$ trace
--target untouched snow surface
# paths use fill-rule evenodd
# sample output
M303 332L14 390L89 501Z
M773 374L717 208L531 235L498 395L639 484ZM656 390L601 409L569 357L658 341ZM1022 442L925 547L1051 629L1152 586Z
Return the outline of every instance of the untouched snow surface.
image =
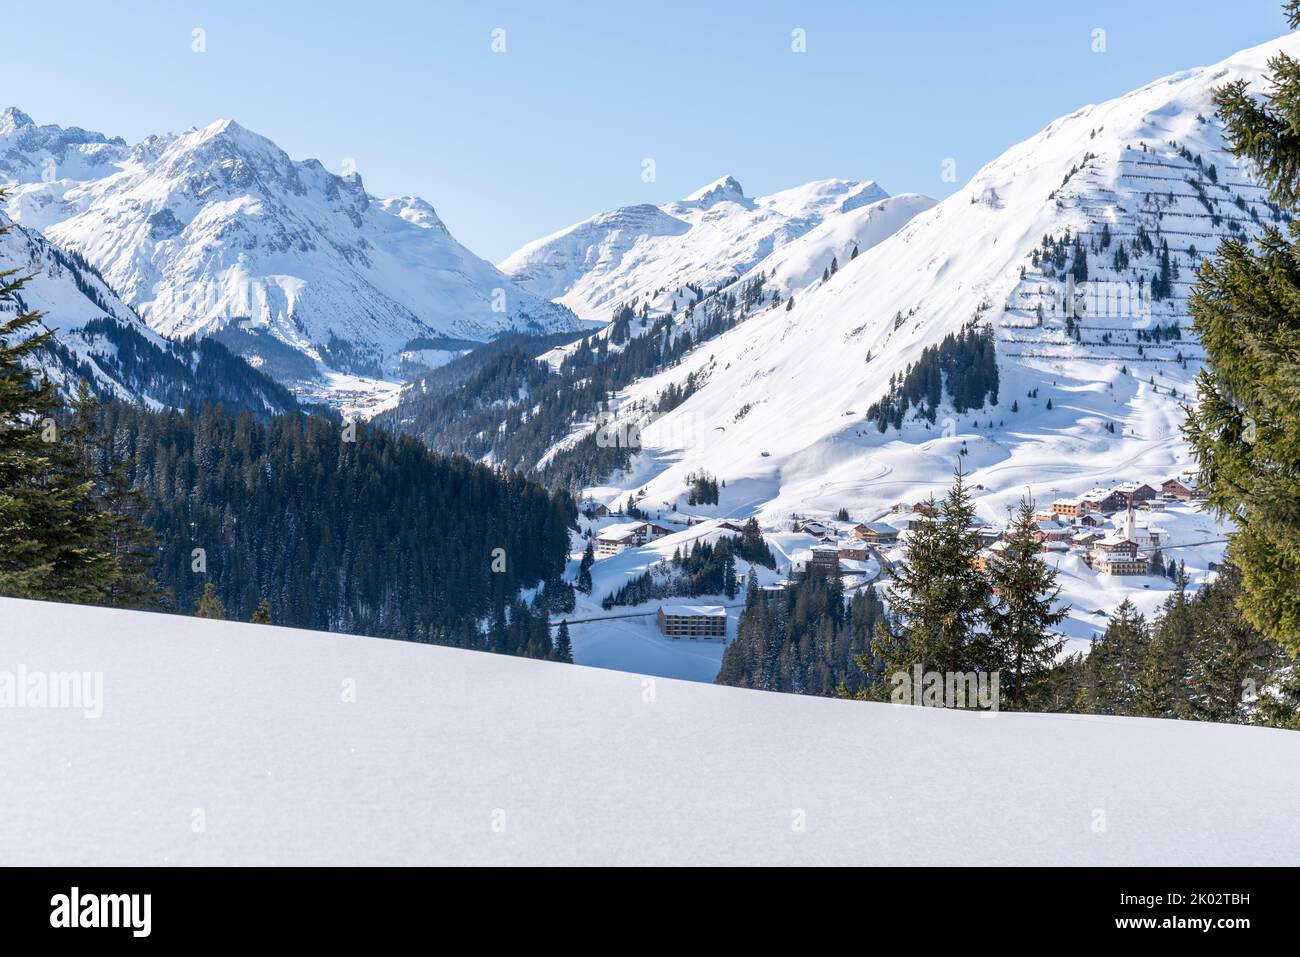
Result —
M1300 823L1292 797L1300 787L1300 736L1292 732L1153 720L963 713L776 695L417 645L258 626L0 599L0 673L102 672L102 717L90 718L74 708L0 708L0 863L57 865L533 863L696 864L1285 864L1300 856Z

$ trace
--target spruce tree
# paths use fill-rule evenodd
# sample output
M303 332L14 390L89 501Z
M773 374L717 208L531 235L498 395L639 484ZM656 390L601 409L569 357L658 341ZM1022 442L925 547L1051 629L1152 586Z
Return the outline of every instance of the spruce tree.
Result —
M250 623L257 624L264 624L268 625L272 624L272 619L269 600L263 597L260 601L256 611L250 619Z
M554 654L555 660L568 663L573 663L572 650L572 644L566 619L560 623L555 643Z
M103 549L109 521L94 499L95 480L85 466L84 445L59 417L59 400L54 383L43 377L37 380L30 367L51 343L52 332L39 329L40 313L23 308L20 292L31 276L21 276L18 269L0 269L0 310L12 305L14 315L0 322L0 544L0 595L59 601L91 603L100 601L117 574L113 556ZM0 236L13 227L0 224Z
M1162 615L1151 626L1139 666L1133 698L1133 713L1145 717L1177 717L1183 710L1183 699L1186 683L1185 658L1189 635L1184 632L1187 623L1184 594L1180 592L1169 600Z
M1185 635L1186 689L1179 715L1191 718L1226 723L1242 722L1248 718L1253 699L1263 707L1277 703L1265 689L1284 684L1289 663L1278 645L1268 640L1236 610L1242 584L1241 572L1229 562L1222 567L1216 580L1184 603L1189 624L1178 630Z
M1292 221L1285 234L1275 226L1267 227L1254 247L1234 237L1222 241L1215 258L1204 260L1188 307L1208 359L1198 379L1200 397L1185 426L1211 509L1235 522L1227 552L1242 573L1241 611L1255 627L1300 654L1300 346L1300 222ZM1270 75L1265 98L1259 100L1243 78L1216 90L1215 102L1229 150L1256 169L1274 201L1291 213L1300 212L1300 142L1294 132L1300 123L1300 62L1280 53L1269 61ZM1283 5L1291 28L1300 27L1300 1Z
M212 582L207 582L199 599L194 613L196 617L218 620L225 620L225 608Z
M989 569L994 601L990 621L990 630L1000 658L1005 664L1000 688L1012 710L1021 710L1033 703L1064 644L1063 638L1052 630L1066 618L1068 607L1055 608L1059 592L1056 570L1041 560L1033 503L1023 499L1020 508L1004 539L1005 549L990 560Z
M918 508L921 517L910 533L901 564L888 570L891 583L891 616L880 618L869 654L862 657L858 665L876 678L860 697L888 698L892 676L920 665L924 671L953 672L997 670L1001 661L987 630L991 596L989 582L974 564L981 547L975 523L975 510L960 467L955 474L954 483L941 505L932 498Z
M592 543L588 541L580 563L578 576L577 589L585 594L590 594L593 586L590 570L595 561Z
M1074 710L1084 713L1115 715L1132 715L1137 713L1136 699L1141 668L1146 659L1148 639L1148 622L1127 597L1112 614L1106 630L1099 640L1094 640L1091 651L1085 660L1079 695Z

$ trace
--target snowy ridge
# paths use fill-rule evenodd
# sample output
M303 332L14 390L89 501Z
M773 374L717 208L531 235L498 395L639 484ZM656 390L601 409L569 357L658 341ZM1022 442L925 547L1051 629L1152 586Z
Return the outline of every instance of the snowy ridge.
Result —
M54 125L38 126L28 115L12 106L0 113L0 181L30 183L64 181L81 181L111 174L130 152L126 144L121 138L111 138L75 127L64 128Z
M82 707L6 707L0 731L6 773L0 776L0 862L8 865L513 864L1286 864L1300 855L1291 797L1300 785L1300 737L1286 731L1188 722L1058 715L987 714L873 704L739 690L422 645L189 618L0 599L0 673L43 676L74 671L100 676L101 696ZM206 830L192 828L194 808L203 808ZM1094 830L1096 808L1104 808L1107 827ZM807 828L791 828L795 810L802 811ZM222 701L219 721L203 702Z
M527 293L454 240L429 204L415 197L381 200L368 195L358 174L335 175L314 160L293 161L271 141L227 119L175 136L152 137L129 151L114 145L113 168L79 166L49 183L36 175L55 133L9 137L14 158L2 172L21 182L8 208L15 219L43 230L54 242L82 253L157 332L169 337L215 334L302 394L336 399L336 376L391 389L424 341L450 338L482 341L507 330L551 331L579 327L568 309Z
M706 290L750 273L767 258L833 218L884 199L889 195L875 183L828 179L750 200L735 177L725 176L682 199L659 207L646 204L600 214L526 245L499 264L501 269L525 289L567 305L584 318L608 321L620 304L648 304L653 312L665 312L693 301L694 295L680 290L689 283Z

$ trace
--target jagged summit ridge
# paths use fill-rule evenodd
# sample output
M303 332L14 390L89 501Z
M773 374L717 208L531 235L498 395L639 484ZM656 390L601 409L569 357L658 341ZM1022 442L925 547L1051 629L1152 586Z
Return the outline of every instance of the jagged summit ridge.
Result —
M637 301L654 311L671 312L697 297L688 287L700 290L731 282L753 270L760 262L831 219L863 208L889 196L874 181L822 180L762 197L747 198L737 177L725 174L682 199L657 206L642 204L601 213L522 247L499 265L503 271L527 290L569 306L582 317L607 321L621 304Z
M270 139L226 118L179 134L154 135L134 147L94 134L51 128L37 140L15 117L5 171L16 184L7 209L15 219L42 231L61 246L82 253L153 329L168 337L216 335L305 396L332 401L345 392L348 400L373 388L392 391L420 362L421 344L446 339L484 341L507 330L555 331L580 325L571 311L526 291L454 240L432 205L414 196L383 200L369 195L356 171L333 172L316 160L294 160ZM42 165L57 146L67 153L74 143L86 160L63 176L42 175Z

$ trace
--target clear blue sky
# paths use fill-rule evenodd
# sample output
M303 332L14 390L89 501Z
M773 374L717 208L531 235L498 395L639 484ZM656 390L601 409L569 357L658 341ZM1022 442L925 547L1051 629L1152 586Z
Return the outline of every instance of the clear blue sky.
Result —
M40 123L78 125L135 141L152 132L178 131L228 116L278 142L294 159L316 158L333 170L352 158L372 194L417 194L431 201L459 240L494 262L524 242L607 208L675 199L728 172L754 196L820 178L875 178L889 192L920 191L941 198L957 187L940 179L942 160L956 159L958 185L1001 151L1063 114L1183 68L1211 62L1286 32L1277 0L1133 0L1062 3L1055 0L852 2L847 0L642 2L431 3L414 0L274 3L71 0L54 11L40 4L10 5L0 16L2 105L17 105ZM807 53L791 52L793 29L806 30ZM194 28L206 30L206 53L191 52ZM506 53L491 52L493 29L505 29ZM1092 52L1092 30L1106 30L1106 53ZM642 182L644 158L656 160L656 182Z

